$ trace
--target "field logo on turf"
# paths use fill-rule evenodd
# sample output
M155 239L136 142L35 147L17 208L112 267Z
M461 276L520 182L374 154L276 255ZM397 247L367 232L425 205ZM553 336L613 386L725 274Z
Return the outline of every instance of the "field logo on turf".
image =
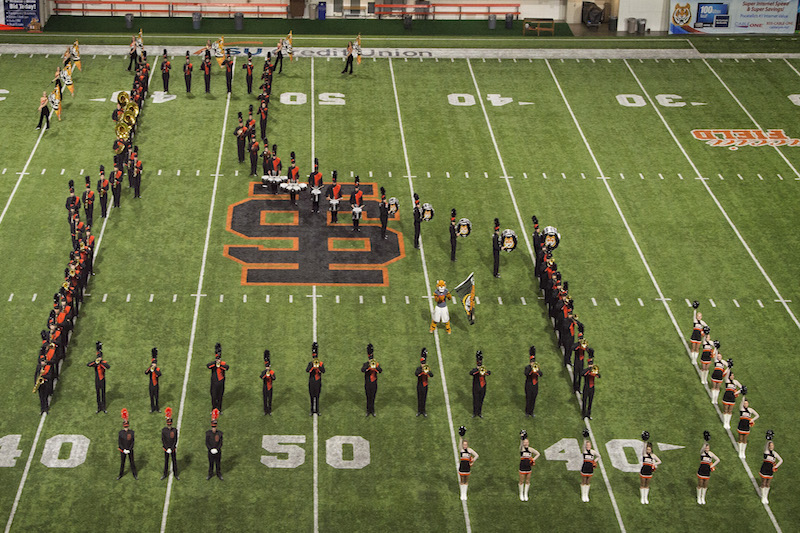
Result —
M790 137L781 129L772 129L764 131L759 129L698 129L692 131L693 137L698 140L703 141L710 146L721 147L727 147L731 150L736 150L740 147L747 146L752 146L756 147L763 146L800 146L800 139Z
M289 194L273 194L262 188L261 182L250 182L248 199L229 205L226 230L239 237L259 244L233 244L224 246L224 255L242 265L241 285L338 285L385 286L389 284L387 265L405 257L402 233L387 228L386 239L382 239L379 219L378 184L361 182L360 189L364 194L364 206L358 232L353 231L351 214L349 210L340 211L337 224L330 223L325 200L320 201L320 213L312 213L310 200L307 193L300 193L296 206L291 204ZM355 185L341 182L344 205ZM396 213L392 220L400 218Z

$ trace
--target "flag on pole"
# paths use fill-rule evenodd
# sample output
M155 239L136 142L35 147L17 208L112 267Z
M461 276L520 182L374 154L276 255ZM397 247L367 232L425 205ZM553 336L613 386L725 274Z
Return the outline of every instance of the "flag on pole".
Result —
M475 294L474 271L460 284L454 289L460 300L469 320L470 325L474 324L475 320L475 315L474 311L475 307Z

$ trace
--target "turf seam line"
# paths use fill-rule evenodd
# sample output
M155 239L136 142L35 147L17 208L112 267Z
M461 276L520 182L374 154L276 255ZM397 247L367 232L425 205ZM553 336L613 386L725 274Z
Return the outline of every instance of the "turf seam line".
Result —
M227 95L219 147L218 158L212 192L202 258L192 322L187 358L176 427L179 435L181 428L190 372L196 332L207 258L215 203L219 180L219 176L228 118L231 96L230 91ZM161 533L165 532L168 515L172 486L174 479L174 472L170 471L168 479L160 529ZM234 58L233 69L235 77L235 68L236 58Z
M449 430L454 458L454 465L457 469L458 461L458 452L446 378L445 369L439 337L439 328L433 331L438 361L442 378L442 388L445 399L445 403L448 420ZM399 98L393 66L392 57L388 62L392 83L402 147L407 174L411 176L411 171L399 102ZM426 292L429 297L428 301L429 311L433 314L433 303L431 298L430 280L425 257L422 238L420 238L419 249L423 270ZM467 500L461 500L462 507L465 523L466 533L472 533ZM413 197L414 191L413 180L408 179L409 190L413 206Z

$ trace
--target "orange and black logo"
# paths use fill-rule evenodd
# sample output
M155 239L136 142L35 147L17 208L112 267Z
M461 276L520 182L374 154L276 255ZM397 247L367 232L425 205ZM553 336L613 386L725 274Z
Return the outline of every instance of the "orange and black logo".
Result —
M291 204L289 194L273 194L256 182L250 182L248 198L228 207L227 230L239 237L259 243L251 245L225 245L223 254L242 265L241 284L246 285L354 285L385 286L389 283L387 266L405 256L402 233L387 228L386 239L382 239L379 217L379 199L376 184L361 182L359 186L363 193L364 207L359 223L359 231L354 233L350 213L344 208L339 213L339 223L331 223L325 199L320 202L320 213L312 213L310 195L307 191L301 192L296 205ZM342 207L346 206L354 187L352 183L339 182L342 187Z

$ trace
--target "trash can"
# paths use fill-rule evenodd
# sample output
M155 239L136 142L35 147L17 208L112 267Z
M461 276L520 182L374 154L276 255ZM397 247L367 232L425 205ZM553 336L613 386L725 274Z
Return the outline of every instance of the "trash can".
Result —
M404 29L409 30L412 28L412 16L409 14L404 14L403 17L403 23Z
M618 17L616 16L610 16L609 19L609 31L612 32L616 32L618 27Z
M316 19L317 17L317 5L316 3L312 3L310 4L309 5L309 15L308 15L310 19Z
M201 12L193 12L192 15L192 25L194 30L200 30L201 28L201 24L202 16Z
M132 29L133 27L133 19L134 17L132 13L128 13L126 14L125 15L125 25L126 29Z
M488 20L488 29L492 30L496 29L497 16L494 14L490 14Z
M505 28L508 29L513 29L513 15L509 13L505 15Z
M323 1L318 3L317 8L317 19L320 20L324 20L326 19L326 15L327 5L326 1Z
M628 34L635 34L636 32L636 18L631 17L626 19L627 31Z
M641 18L637 20L637 33L643 36L646 32L646 26L647 20L643 18Z
M242 12L236 12L234 15L234 22L235 30L238 31L243 31L244 16Z

